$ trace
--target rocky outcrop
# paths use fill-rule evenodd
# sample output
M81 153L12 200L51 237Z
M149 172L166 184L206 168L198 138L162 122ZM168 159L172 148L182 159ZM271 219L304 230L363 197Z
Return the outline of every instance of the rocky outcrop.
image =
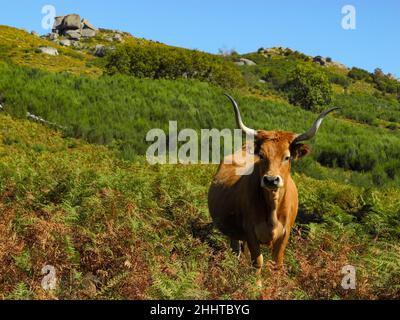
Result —
M331 61L329 64L338 68L345 69L349 69L347 66L341 63L335 61Z
M343 69L348 69L345 65L334 61L333 62L331 58L325 58L321 56L316 56L313 58L313 62L325 67L330 66L332 66Z
M66 36L70 39L78 40L82 37L93 37L97 35L98 29L93 26L87 19L81 19L78 14L68 14L70 15L56 17L54 21L52 32L61 36Z
M82 37L87 38L93 37L96 36L96 31L91 29L82 29L81 33Z
M98 29L93 26L87 19L83 19L81 23L81 31L82 37L83 37L87 38L96 36Z
M316 56L313 58L313 62L320 64L321 66L325 66L327 63L326 59L321 56Z
M82 38L81 32L78 31L80 30L67 30L64 35L69 39L74 40L80 40L81 36Z
M116 33L113 38L113 40L120 42L124 41L123 40L123 38L121 34L120 33Z
M79 15L75 14L72 14L65 16L62 22L61 27L64 30L76 30L81 29L81 20Z
M48 37L49 40L54 41L58 39L58 35L57 33L53 33L53 32L49 34Z
M96 56L100 57L104 57L108 51L116 50L112 44L107 46L100 44L96 45L92 44L92 41L86 41L87 38L91 38L97 36L103 41L106 41L111 43L124 42L126 36L132 36L129 34L118 30L98 29L86 19L82 19L78 14L71 14L63 16L59 16L54 19L54 22L52 32L46 35L40 36L43 38L65 47L73 48L79 50L89 51ZM58 55L51 49L44 49L40 48L40 52L53 55Z
M65 39L64 39L60 41L60 45L67 47L70 47L72 43L71 44L71 40Z
M58 32L62 30L61 26L63 22L64 16L57 16L59 17L55 17L54 23L53 25L52 32L56 33L60 33Z
M96 46L94 50L94 55L98 57L104 57L106 53L106 47L103 45L100 44L96 45Z
M54 48L49 46L44 46L46 47L39 47L39 51L44 54L55 56L58 55L58 50Z
M93 26L87 19L82 19L82 29L89 29L95 31L99 30Z
M262 54L265 56L274 56L278 55L282 56L292 51L290 48L280 47L273 47L269 48L262 48L258 49L258 53Z
M252 66L256 65L257 64L253 61L249 59L244 58L240 58L239 61L236 61L235 64L241 66L245 65Z

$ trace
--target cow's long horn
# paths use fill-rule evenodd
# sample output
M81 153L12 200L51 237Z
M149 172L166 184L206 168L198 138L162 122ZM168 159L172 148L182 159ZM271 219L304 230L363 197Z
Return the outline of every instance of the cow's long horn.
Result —
M336 107L332 107L332 108L326 110L321 113L315 121L310 129L304 133L300 134L296 137L292 143L294 144L298 142L312 139L316 134L324 118L331 112L335 110L341 108Z
M243 124L241 117L239 108L235 100L229 95L225 93L224 95L231 101L234 108L236 122L238 127L245 132L246 135L250 135L255 136L257 132L256 130L249 128Z

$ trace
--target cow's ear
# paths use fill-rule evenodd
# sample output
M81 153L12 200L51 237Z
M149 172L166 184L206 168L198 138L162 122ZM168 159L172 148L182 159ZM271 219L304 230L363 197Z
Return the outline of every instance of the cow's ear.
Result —
M304 144L295 144L291 146L291 154L293 159L296 160L301 158L305 156L309 153L310 153L310 148L308 145Z

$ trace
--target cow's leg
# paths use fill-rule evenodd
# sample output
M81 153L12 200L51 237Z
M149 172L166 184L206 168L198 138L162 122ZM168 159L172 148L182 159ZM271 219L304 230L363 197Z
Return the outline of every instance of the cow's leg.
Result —
M255 234L251 234L247 239L247 243L249 251L250 251L251 259L253 265L256 269L256 273L258 276L261 272L261 269L263 265L263 257L261 253L260 246Z
M242 244L242 251L246 260L249 261L251 261L251 255L249 249L249 248L246 241L243 241Z
M284 234L275 241L273 245L272 254L273 259L275 262L277 266L281 266L283 263L285 250L288 243L288 241L290 234L290 228L285 227L287 228L284 228Z
M239 258L240 258L241 250L241 245L239 240L237 240L230 238L230 246L234 254Z

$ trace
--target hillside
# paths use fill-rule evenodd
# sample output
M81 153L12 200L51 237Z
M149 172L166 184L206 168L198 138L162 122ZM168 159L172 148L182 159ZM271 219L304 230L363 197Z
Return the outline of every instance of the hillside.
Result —
M400 294L400 130L400 86L398 81L377 71L372 74L357 68L351 69L325 58L313 58L289 49L275 48L241 55L236 53L220 56L174 47L122 33L121 41L109 41L117 32L101 29L93 38L81 40L79 47L64 47L53 41L8 26L0 26L0 104L4 109L0 113L0 299L81 299L217 299L358 299L398 298ZM257 128L278 129L300 132L309 127L319 110L335 104L343 109L326 119L316 139L310 142L312 154L294 165L294 177L300 193L300 214L286 253L286 269L281 271L263 270L263 289L256 288L251 269L245 261L238 262L228 250L226 240L212 227L207 208L207 188L217 167L213 165L176 165L150 166L143 155L149 145L145 140L146 133L153 128L168 129L169 120L177 120L179 128L192 128L199 132L203 128L235 128L231 107L222 94L227 91L237 98L247 125ZM41 286L43 265L55 265L60 285L54 293L44 291ZM346 263L357 267L357 290L347 291L340 287L341 269ZM302 72L313 75L322 93L310 90L310 95L299 100L297 86L305 79L294 77ZM65 127L62 132L25 120L27 111ZM37 51L43 45L58 49L58 56L51 56ZM98 45L105 46L105 55L98 56L95 50Z
M95 59L92 55L87 54L83 52L79 52L71 48L67 48L30 34L25 31L10 27L0 25L0 59L5 62L55 72L68 72L76 74L97 75L101 74L101 70L90 63ZM40 54L37 49L42 46L50 46L57 48L60 54L57 56L49 56L44 54Z
M395 131L400 125L400 82L390 75L384 75L378 67L373 74L355 67L350 69L328 58L316 57L310 57L287 48L272 48L270 49L261 49L256 53L251 53L241 56L256 62L256 65L245 65L240 67L248 83L261 94L267 94L273 91L285 98L288 94L285 90L285 85L291 72L299 65L310 66L315 73L320 72L325 75L332 86L333 94L331 105L336 105L342 108L341 113L343 117L365 124L387 128ZM240 58L234 54L229 58L235 62Z
M142 158L132 163L120 160L104 147L89 145L79 140L62 138L60 134L25 120L15 120L8 116L0 115L1 220L0 225L0 298L68 299L87 298L137 299L152 298L164 299L267 298L303 299L324 298L398 298L400 275L398 265L400 249L397 241L400 231L396 216L400 206L400 193L398 188L381 192L362 189L326 181L321 182L302 175L294 175L299 187L302 211L287 254L287 271L273 276L265 270L263 291L257 291L251 269L245 261L238 263L228 250L225 239L210 227L206 201L207 186L216 168L212 165L148 166ZM357 291L344 291L339 285L341 277L339 270L348 263L359 268ZM42 277L41 268L49 264L55 266L61 286L51 295L40 287Z

